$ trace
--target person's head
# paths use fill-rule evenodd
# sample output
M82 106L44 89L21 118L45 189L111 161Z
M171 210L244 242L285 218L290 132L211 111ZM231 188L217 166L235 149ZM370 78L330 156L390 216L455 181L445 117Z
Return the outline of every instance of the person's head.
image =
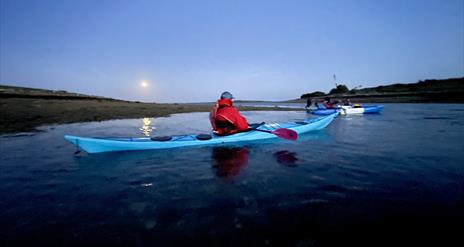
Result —
M231 100L235 98L233 96L230 92L226 91L222 93L220 97L222 99L231 99Z
M326 96L325 101L330 102L330 98L328 96L327 98Z

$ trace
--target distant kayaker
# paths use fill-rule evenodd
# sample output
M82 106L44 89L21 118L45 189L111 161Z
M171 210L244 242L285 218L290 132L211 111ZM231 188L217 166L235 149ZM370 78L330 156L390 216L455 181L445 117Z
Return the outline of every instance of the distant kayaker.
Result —
M311 107L312 103L312 102L311 98L308 98L306 102L306 104L305 108L307 109Z
M323 103L324 107L327 109L333 109L334 107L334 103L332 103L330 98L328 97L326 97L324 102Z
M242 116L239 112L233 105L233 100L234 98L231 93L226 91L221 94L220 98L217 102L213 107L210 113L210 121L213 128L215 134L220 135L228 135L243 131L250 129L248 123L245 117Z
M344 104L342 105L347 106L352 106L352 104L349 98L347 98L344 102Z

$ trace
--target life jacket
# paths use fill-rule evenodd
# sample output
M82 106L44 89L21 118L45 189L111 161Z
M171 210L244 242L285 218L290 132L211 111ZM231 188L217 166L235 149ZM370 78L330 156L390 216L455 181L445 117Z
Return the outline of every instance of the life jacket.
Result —
M210 113L210 121L213 128L215 134L220 135L228 135L236 133L242 131L248 130L249 128L246 118L241 115L236 108L232 106L232 99L219 99L212 109Z

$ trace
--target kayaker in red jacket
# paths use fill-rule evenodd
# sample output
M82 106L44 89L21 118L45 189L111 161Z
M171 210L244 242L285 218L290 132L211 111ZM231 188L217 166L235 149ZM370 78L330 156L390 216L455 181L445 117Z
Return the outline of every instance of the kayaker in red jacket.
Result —
M327 109L331 109L336 108L334 107L335 103L336 102L331 102L331 99L328 97L326 97L324 102L323 103L324 107Z
M233 97L231 93L226 91L221 94L221 97L213 107L210 113L210 121L213 128L215 134L220 135L228 135L243 131L250 129L248 123L245 117L244 118L234 106L233 108Z

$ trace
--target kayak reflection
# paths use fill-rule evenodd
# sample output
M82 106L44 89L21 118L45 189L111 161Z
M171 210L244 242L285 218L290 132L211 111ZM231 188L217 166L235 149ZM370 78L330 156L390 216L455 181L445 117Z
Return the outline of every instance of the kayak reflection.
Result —
M239 174L240 170L248 164L248 161L250 150L244 147L215 147L212 151L213 167L217 176L224 178L231 178ZM297 163L298 159L296 153L287 150L278 151L272 154L277 162L282 165L288 167L298 167Z
M274 157L275 157L278 163L284 166L291 167L297 167L296 161L298 161L298 159L295 152L291 152L286 150L282 150L284 151L279 151L274 153Z
M215 163L212 167L216 170L216 174L218 177L229 178L236 176L240 171L248 163L249 149L242 147L214 147L212 153L212 157Z

